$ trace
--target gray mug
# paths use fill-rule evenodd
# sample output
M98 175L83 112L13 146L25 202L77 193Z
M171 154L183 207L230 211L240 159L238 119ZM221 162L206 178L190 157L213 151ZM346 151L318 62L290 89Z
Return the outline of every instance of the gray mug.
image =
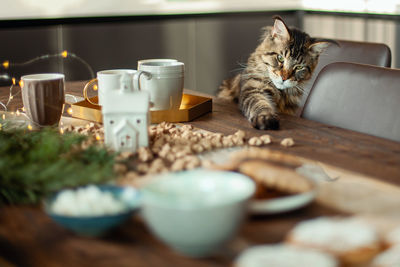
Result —
M33 123L37 126L58 125L62 114L63 107L65 100L65 94L64 90L65 78L64 74L56 73L45 73L43 74L38 74L26 75L21 77L22 83L21 87L23 104L27 115Z

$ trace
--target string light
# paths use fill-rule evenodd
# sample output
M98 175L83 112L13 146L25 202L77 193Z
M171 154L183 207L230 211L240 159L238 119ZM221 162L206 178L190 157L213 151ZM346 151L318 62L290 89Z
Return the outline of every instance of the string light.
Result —
M59 129L60 134L64 134L64 129L62 128Z
M94 85L93 88L94 91L97 91L98 90L98 86L96 85Z
M4 113L2 116L3 121L4 120L6 119L6 115Z
M27 129L31 131L33 128L31 124L28 124L27 128L29 128Z
M71 107L67 109L67 113L70 115L72 115L73 111Z
M65 50L61 52L56 54L48 54L36 57L27 61L19 63L11 62L9 60L5 60L0 66L4 69L8 69L12 67L17 67L26 66L37 62L43 60L54 58L60 58L60 57L64 59L68 58L70 59L74 59L85 65L90 73L91 78L94 78L94 72L90 65L84 60L75 54ZM18 84L21 88L25 85L21 79L18 83L15 77L11 77L6 73L4 74L0 74L0 80L11 80L12 84L9 90L10 91L8 99L5 105L1 100L0 105L6 111L8 110L8 106L11 101L17 94L21 93L21 90L14 94L12 89ZM68 109L67 111L71 116L72 112L72 109ZM23 113L25 110L23 107L22 109ZM93 90L97 90L97 87Z
M2 65L4 69L8 69L10 64L11 63L7 60L3 62Z

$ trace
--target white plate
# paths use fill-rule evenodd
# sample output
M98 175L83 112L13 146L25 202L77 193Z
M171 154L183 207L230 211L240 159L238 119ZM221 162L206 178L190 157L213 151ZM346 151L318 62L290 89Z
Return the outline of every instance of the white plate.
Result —
M251 214L274 214L286 212L294 210L305 206L314 200L316 193L316 188L314 185L314 189L310 191L304 193L298 194L282 197L272 199L264 200L254 200L250 202L249 209Z

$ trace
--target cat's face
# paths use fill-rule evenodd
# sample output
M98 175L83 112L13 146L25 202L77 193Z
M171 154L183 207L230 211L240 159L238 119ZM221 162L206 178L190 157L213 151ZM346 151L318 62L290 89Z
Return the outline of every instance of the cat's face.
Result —
M327 42L318 42L302 31L295 29L288 29L281 20L277 19L273 27L266 30L265 39L257 49L259 60L257 65L257 69L266 73L276 88L282 90L289 88L296 87L298 84L311 78L311 76L318 62L318 57L320 53L328 44Z

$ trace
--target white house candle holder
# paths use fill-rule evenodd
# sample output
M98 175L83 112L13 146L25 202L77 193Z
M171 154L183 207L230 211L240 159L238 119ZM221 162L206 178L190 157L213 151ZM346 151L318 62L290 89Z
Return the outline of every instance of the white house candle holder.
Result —
M105 139L105 144L116 151L125 152L134 152L140 147L147 147L149 143L148 137L149 115L149 105L150 97L148 93L144 91L134 91L132 86L133 76L125 73L121 78L119 90L115 90L104 98L102 106L102 111Z

